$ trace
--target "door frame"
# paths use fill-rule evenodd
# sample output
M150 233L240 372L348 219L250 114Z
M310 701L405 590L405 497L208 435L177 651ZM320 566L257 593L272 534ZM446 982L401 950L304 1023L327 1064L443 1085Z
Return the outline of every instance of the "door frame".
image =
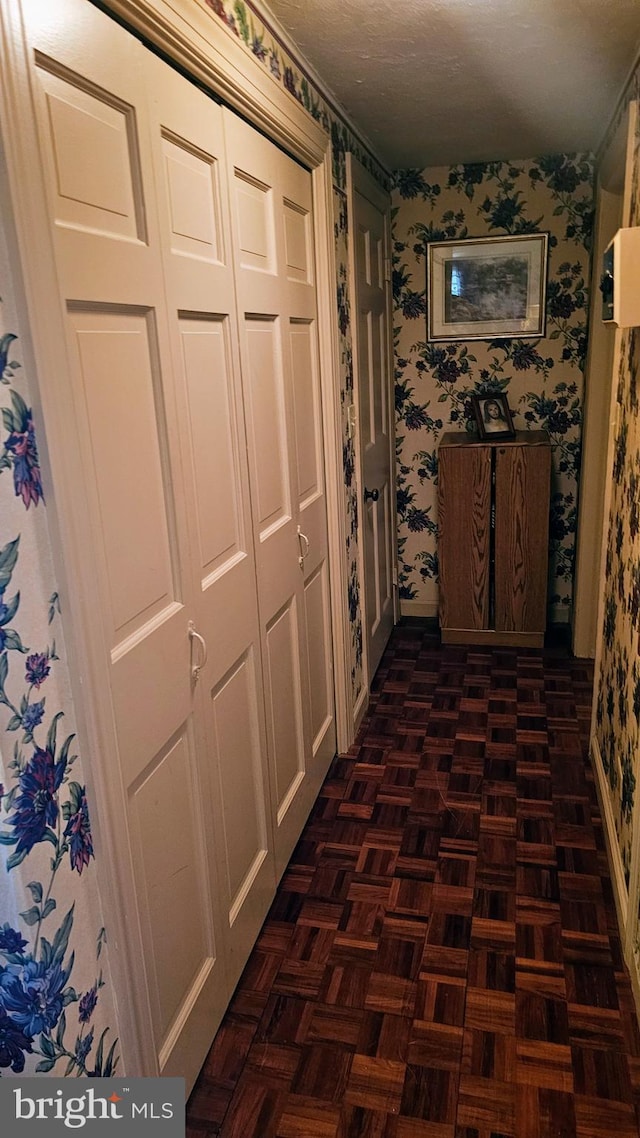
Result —
M108 695L108 648L87 590L82 519L89 516L79 459L69 441L69 425L76 419L70 390L64 316L61 306L35 112L25 121L23 107L33 104L29 51L24 34L19 0L0 0L0 185L9 204L8 234L18 309L25 314L24 359L33 383L33 408L45 487L49 488L47 514L56 576L60 586L74 707L88 785L94 805L93 822L99 892L111 950L109 956L124 1069L135 1074L156 1074L150 1013L141 977L145 964L132 875L132 853L122 812L122 789L113 781L111 764L100 759L115 751L115 731ZM335 262L331 139L266 73L262 73L228 29L190 0L117 0L98 5L147 41L311 170L313 187L319 347L328 528L337 741L341 751L352 741L350 678L347 671L349 618L347 603L346 525L343 482L338 330L335 305Z
M351 222L348 235L350 293L353 307L357 293L355 236L353 223L355 195L358 190L367 196L385 217L385 264L388 384L387 391L387 408L390 444L390 464L392 487L395 492L396 480L395 432L395 402L393 396L394 358L391 285L391 266L390 197L375 181L353 154L347 153L347 201ZM364 540L358 542L358 563L361 610L363 624L363 683L358 700L353 710L353 721L357 725L365 712L369 697L369 658L367 637L364 633L367 624ZM358 419L359 397L359 356L358 337L354 334L352 343L353 365L353 394L355 409L355 437L358 515L364 518L364 498L363 459L360 426ZM393 594L393 620L395 625L399 618L399 602L397 582L397 525L392 524L391 542ZM392 504L392 519L396 518L394 493Z

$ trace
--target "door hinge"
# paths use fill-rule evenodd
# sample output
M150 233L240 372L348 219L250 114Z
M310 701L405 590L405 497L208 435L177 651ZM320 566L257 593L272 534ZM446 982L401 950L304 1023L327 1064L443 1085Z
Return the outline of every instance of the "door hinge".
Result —
M392 272L391 259L387 257L384 260L384 278L386 282L390 282L392 278Z
M392 581L393 584L397 589L398 585L398 572L396 567L392 571Z

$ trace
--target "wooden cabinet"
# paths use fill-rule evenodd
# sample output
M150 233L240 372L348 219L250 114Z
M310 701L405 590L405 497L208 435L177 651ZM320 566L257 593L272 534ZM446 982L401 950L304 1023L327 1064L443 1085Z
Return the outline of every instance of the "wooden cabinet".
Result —
M546 610L551 454L550 442L546 431L517 432L515 439L480 442L465 433L449 433L442 437L439 452L438 498L439 535L440 620L443 643L492 643L542 647L546 623Z

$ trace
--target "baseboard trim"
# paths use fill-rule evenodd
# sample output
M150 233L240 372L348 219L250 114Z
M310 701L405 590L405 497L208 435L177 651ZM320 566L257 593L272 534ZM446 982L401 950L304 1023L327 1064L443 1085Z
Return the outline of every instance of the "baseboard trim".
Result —
M406 599L400 601L400 615L408 617L429 618L437 618L439 609L438 600L427 602ZM569 605L555 605L549 610L550 624L565 625L569 623L570 613Z
M493 629L477 629L469 630L465 629L441 628L441 638L443 644L465 645L486 645L543 648L544 642L544 632L527 632L497 631Z
M620 930L622 945L626 944L629 898L625 877L608 790L608 783L597 739L594 735L590 743L590 753L595 776L595 785L603 823L605 842L611 875L614 897ZM637 991L640 993L640 983Z
M400 615L410 617L420 617L433 618L438 616L438 601L428 602L421 602L410 600L400 600Z
M356 735L369 704L369 689L367 685L363 684L353 710L354 739Z

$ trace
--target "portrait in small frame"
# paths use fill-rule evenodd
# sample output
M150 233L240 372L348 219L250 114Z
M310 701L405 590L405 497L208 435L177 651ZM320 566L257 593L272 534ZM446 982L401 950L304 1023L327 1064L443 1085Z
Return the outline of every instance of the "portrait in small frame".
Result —
M515 438L515 432L506 395L502 394L492 394L490 395L472 395L471 399L480 439L487 440Z

